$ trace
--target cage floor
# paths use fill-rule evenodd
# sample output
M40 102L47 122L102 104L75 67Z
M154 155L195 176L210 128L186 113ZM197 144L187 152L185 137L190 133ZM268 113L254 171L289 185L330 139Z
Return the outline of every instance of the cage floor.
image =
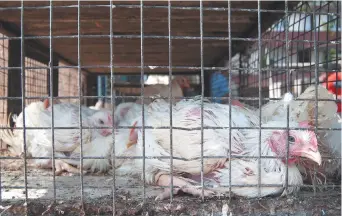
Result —
M295 196L283 197L272 197L260 199L252 199L248 200L239 198L232 198L230 203L228 197L220 197L207 199L202 203L200 198L184 195L176 195L171 206L170 200L160 201L155 201L154 197L162 190L147 186L146 191L147 200L143 205L143 194L142 183L137 179L119 176L116 176L116 193L115 207L116 215L164 215L168 214L179 215L341 215L341 206L340 189L331 189L328 191L317 193L315 197L312 192L301 192ZM81 177L76 175L72 176L68 175L56 176L55 183L57 204L52 205L54 194L53 178L51 170L45 170L32 168L28 168L27 177L29 202L25 205L25 189L7 188L9 187L24 186L24 170L22 165L18 167L20 163L16 163L17 169L15 170L7 168L2 165L1 180L1 194L2 200L0 208L0 215L24 215L26 210L29 215L53 215L81 215L112 215L113 206L112 191L113 181L111 175L87 175L83 176L84 205L81 205Z

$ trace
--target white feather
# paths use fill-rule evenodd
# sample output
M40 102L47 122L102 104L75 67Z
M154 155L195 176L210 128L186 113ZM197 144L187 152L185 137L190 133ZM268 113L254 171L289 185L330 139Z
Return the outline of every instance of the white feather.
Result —
M210 187L217 191L224 192L229 192L229 185L233 186L231 190L236 195L245 197L250 198L254 198L258 197L258 186L259 182L258 173L258 162L254 160L245 160L239 159L231 161L232 174L231 179L231 184L229 184L229 168L220 169L214 172L214 177L212 177L218 181L211 180L213 179L208 179L204 182L207 187ZM286 167L282 162L274 170L270 170L266 171L265 169L261 168L260 196L262 197L270 195L278 195L284 193L283 195L292 193L299 190L300 186L303 184L301 175L298 169L294 166L289 167L288 171L290 175L288 181L289 185L297 185L295 186L289 187L288 191L284 191L286 173ZM229 162L224 166L229 167ZM265 186L267 185L275 185L273 186ZM250 185L249 187L245 185Z
M286 176L286 166L280 159L274 158L261 159L261 179L260 196L266 196L274 194L290 194L299 190L299 189L303 184L303 180L298 168L294 165L288 165L288 182L289 186L286 192L285 190ZM258 197L258 159L231 159L231 174L232 172L231 181L232 185L242 185L251 184L256 186L246 187L232 187L232 192L237 195L252 198ZM212 178L218 181L209 180L205 181L208 186L213 187L220 191L229 191L229 188L221 188L221 186L229 186L229 162L226 163L226 168L220 169L214 172L214 177ZM259 148L257 147L259 142L259 130L250 130L244 141L245 151L239 155L248 156L259 157ZM262 130L261 139L261 156L266 156L275 157L277 156L271 149L267 143L267 141L274 131L273 129ZM263 124L262 127L277 127L280 122L274 121ZM291 122L289 126L298 127L298 124ZM275 184L280 186L261 186L266 184ZM250 172L247 176L247 168Z
M286 92L283 98L284 107L288 106L293 100L293 96L289 91L287 94Z
M174 172L198 173L201 169L201 130L195 130L173 129L173 156L182 159L173 159ZM189 129L190 128L201 128L201 115L200 117L201 103L199 100L182 100L174 106L172 115L173 127ZM204 156L227 156L229 149L229 129L205 129L203 140L203 152ZM146 156L166 156L170 157L170 129L157 129L155 130L145 129L145 146ZM220 104L204 103L204 127L229 127L229 106ZM157 100L151 104L145 116L145 126L158 127L165 127L170 125L169 104L165 101ZM257 123L257 117L250 119L236 107L232 107L232 126L246 127ZM148 159L146 165L151 175L161 170L166 172L170 171L169 159ZM237 130L232 130L231 141L231 151L235 153L242 151L243 147L240 143L243 138L243 134ZM211 168L221 159L204 159L205 171L209 172ZM142 135L142 131L140 128L138 135L137 151L141 154L143 148ZM142 127L141 118L137 118L138 124L136 125Z
M9 129L5 129L1 130L1 139L9 145L9 150L12 154L16 155L20 155L23 151L24 148L23 129L19 129L24 127L23 122L23 111L18 116L13 114L13 118L16 127L13 132ZM40 101L36 102L32 102L24 108L25 116L25 127L38 127L40 124L39 115L45 110L44 103ZM26 130L26 146L28 155L31 151L32 130ZM10 126L8 122L8 127Z

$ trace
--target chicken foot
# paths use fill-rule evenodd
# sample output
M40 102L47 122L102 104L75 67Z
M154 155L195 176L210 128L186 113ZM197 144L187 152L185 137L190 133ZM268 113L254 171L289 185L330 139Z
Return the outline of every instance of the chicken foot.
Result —
M75 174L79 173L79 169L74 167L67 163L61 160L55 160L55 175L59 176L60 175L65 171L71 173ZM46 164L39 164L38 167L41 168L53 168L52 165L52 160L51 160ZM85 174L85 171L84 172Z
M223 158L225 159L221 159L218 161L213 166L212 164L211 171L213 171L219 169L225 168L225 163L226 163L228 159Z
M79 169L74 167L67 163L61 160L56 160L55 163L55 174L58 175L62 174L64 170L65 171L71 173L75 173L73 174L79 173Z
M161 174L163 175L159 175L159 179L157 176L157 182L156 180L157 185L162 186L170 186L170 182L172 177L173 179L173 185L178 188L173 188L173 194L178 194L179 191L183 191L185 193L191 194L195 196L201 196L202 194L202 190L196 186L195 186L189 183L193 181L191 180L187 181L187 179L173 176L173 177L167 174ZM158 195L155 200L163 200L169 198L170 198L170 194L171 190L170 188L165 188L163 192ZM215 192L208 190L204 190L204 195L205 197L209 197L215 194Z

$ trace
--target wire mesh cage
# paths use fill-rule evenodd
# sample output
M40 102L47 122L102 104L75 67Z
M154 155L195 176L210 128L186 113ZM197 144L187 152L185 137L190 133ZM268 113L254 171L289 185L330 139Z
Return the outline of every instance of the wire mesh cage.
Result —
M65 102L69 102L78 103L78 94L79 86L75 84L78 78L78 73L77 69L73 68L63 67L66 66L71 66L61 61L59 63L60 68L58 72L58 96L65 97L67 98L63 99L60 99L60 101ZM82 91L82 95L85 95L86 91L86 77L86 73L82 71L82 76L81 81L82 85L81 87ZM83 104L87 104L86 99L85 97L81 102Z
M281 215L306 214L337 215L340 211L341 113L341 3L337 1L246 1L181 1L102 1L16 1L0 3L0 140L8 146L0 157L0 190L1 214L18 215L60 214L69 215L81 214L88 215L191 215L266 214ZM194 197L182 196L182 191Z
M25 65L27 68L25 72L25 87L26 93L25 93L27 97L44 97L48 96L48 90L49 92L48 83L48 73L47 69L31 69L29 68L42 67L47 67L47 65L28 57L25 57ZM27 99L24 104L28 104L40 99Z
M340 32L341 26L339 14L340 7L339 3L333 2L316 1L314 2L306 2L300 3L294 8L294 12L287 17L280 20L267 30L262 36L261 50L262 54L261 65L263 71L261 81L264 89L262 93L266 97L275 98L279 98L289 89L295 96L299 96L306 88L315 83L315 72L317 67L320 84L328 74L340 71L341 47L339 43L341 37ZM249 52L242 66L244 68L257 68L258 62L258 45L256 42ZM247 77L252 76L254 78L241 78L247 81L240 88L246 89L255 87L258 88L258 76L253 75L254 70L245 70L240 74ZM288 27L285 26L287 18L287 23ZM289 83L285 82L288 78Z
M3 67L7 67L8 57L8 40L4 39L2 40L0 40L0 59L1 63L0 63ZM7 81L8 83L7 71L5 68L1 68L0 71L1 78L0 81L1 95L3 96L7 95ZM0 101L1 105L0 104L1 114L1 122L4 123L6 122L7 114L7 102L5 99ZM2 33L0 36L3 36Z

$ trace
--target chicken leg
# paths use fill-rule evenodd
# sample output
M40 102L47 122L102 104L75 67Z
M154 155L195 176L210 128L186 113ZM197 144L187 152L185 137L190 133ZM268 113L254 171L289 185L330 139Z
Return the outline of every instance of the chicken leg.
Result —
M61 160L55 160L55 175L59 176L60 175L65 171L74 174L79 173L79 169L76 168L65 162ZM53 168L52 165L52 160L51 160L47 163L41 163L36 166L39 168Z
M79 173L79 169L76 168L65 162L61 160L56 160L55 163L55 174L58 175L62 174L63 171L66 171L70 173L75 173L73 174Z
M157 181L157 185L162 186L170 186L170 182L172 177L173 179L173 185L177 187L173 189L173 194L178 194L179 191L183 191L185 193L191 194L195 196L202 196L201 189L194 185L190 184L191 180L187 181L187 179L173 176L173 177L167 174L162 174L156 177ZM155 200L163 200L169 198L170 198L170 188L165 188L163 192L158 195ZM209 197L215 194L215 192L208 190L204 190L204 195L205 197Z

